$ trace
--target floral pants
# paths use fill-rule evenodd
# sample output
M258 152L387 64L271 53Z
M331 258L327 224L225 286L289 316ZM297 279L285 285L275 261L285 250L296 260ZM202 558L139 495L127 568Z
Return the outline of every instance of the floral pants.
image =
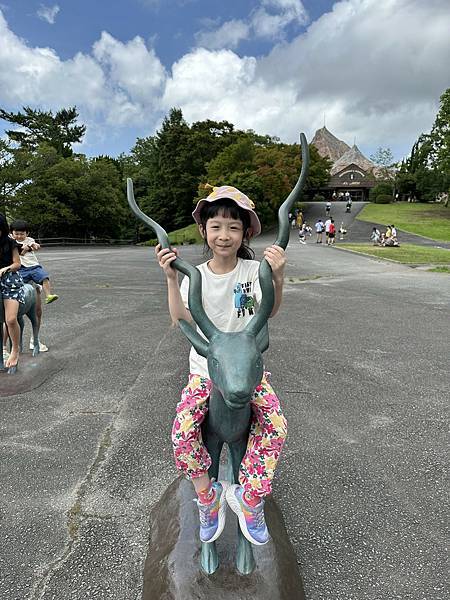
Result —
M281 411L279 401L269 382L269 373L265 372L261 382L256 388L251 402L252 416L247 449L240 466L239 481L246 491L256 497L263 497L271 493L274 473L287 433L286 420ZM201 426L208 409L208 402L212 383L209 379L190 373L188 385L183 389L181 399L177 406L172 432L172 440L176 467L190 479L198 477L206 473L211 464L211 459L202 439Z

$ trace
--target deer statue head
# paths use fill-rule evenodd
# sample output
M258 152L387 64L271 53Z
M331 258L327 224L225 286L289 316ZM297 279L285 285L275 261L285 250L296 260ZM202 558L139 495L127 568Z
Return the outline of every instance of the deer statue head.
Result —
M207 359L209 373L215 389L219 391L228 408L236 410L247 406L255 388L260 383L263 373L263 364L262 353L269 347L269 340L267 322L274 306L274 293L271 269L265 258L261 261L259 269L259 278L262 295L261 303L256 314L241 332L222 332L211 321L203 308L201 275L197 268L178 257L171 263L173 268L188 276L190 281L188 299L189 309L193 319L205 337L201 336L186 320L179 320L180 327L198 353ZM300 133L302 156L302 166L299 178L294 188L278 210L279 228L276 244L286 249L289 239L289 223L288 214L292 206L299 198L307 174L309 162L309 153L305 135ZM157 223L141 211L135 202L132 179L127 178L127 194L129 205L136 216L153 229L162 248L170 248L167 232Z

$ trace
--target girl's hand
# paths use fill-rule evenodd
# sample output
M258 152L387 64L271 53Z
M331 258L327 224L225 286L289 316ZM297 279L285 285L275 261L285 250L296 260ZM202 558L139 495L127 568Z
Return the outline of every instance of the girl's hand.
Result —
M10 267L9 266L7 267L1 268L0 271L0 277L7 273L9 271Z
M159 265L163 270L168 280L173 280L177 279L178 273L170 264L178 257L178 251L176 248L170 249L166 248L162 250L159 243L155 248L155 252Z
M279 283L283 281L284 275L284 270L286 262L286 257L285 252L282 247L275 245L267 247L264 251L264 256L267 261L271 267L273 279L275 283Z

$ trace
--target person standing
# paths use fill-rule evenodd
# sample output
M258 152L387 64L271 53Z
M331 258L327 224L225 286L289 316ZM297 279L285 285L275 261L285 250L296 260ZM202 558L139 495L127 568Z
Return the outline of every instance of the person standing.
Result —
M316 243L322 243L323 239L323 233L325 229L324 223L323 223L322 219L320 219L315 223L316 239Z
M325 222L325 229L326 243L328 244L329 233L329 229L331 222L331 217L328 217L326 221Z
M332 218L328 228L328 235L327 244L330 245L334 245L335 242L336 228L334 224L334 220Z

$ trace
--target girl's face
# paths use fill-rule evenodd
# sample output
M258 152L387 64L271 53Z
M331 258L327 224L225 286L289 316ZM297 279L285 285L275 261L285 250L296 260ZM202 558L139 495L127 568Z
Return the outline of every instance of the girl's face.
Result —
M206 237L206 241L214 256L219 256L223 258L227 258L232 256L236 256L238 251L241 246L244 236L244 230L242 221L223 216L219 214L206 221L206 232L200 225L200 231L203 237Z

